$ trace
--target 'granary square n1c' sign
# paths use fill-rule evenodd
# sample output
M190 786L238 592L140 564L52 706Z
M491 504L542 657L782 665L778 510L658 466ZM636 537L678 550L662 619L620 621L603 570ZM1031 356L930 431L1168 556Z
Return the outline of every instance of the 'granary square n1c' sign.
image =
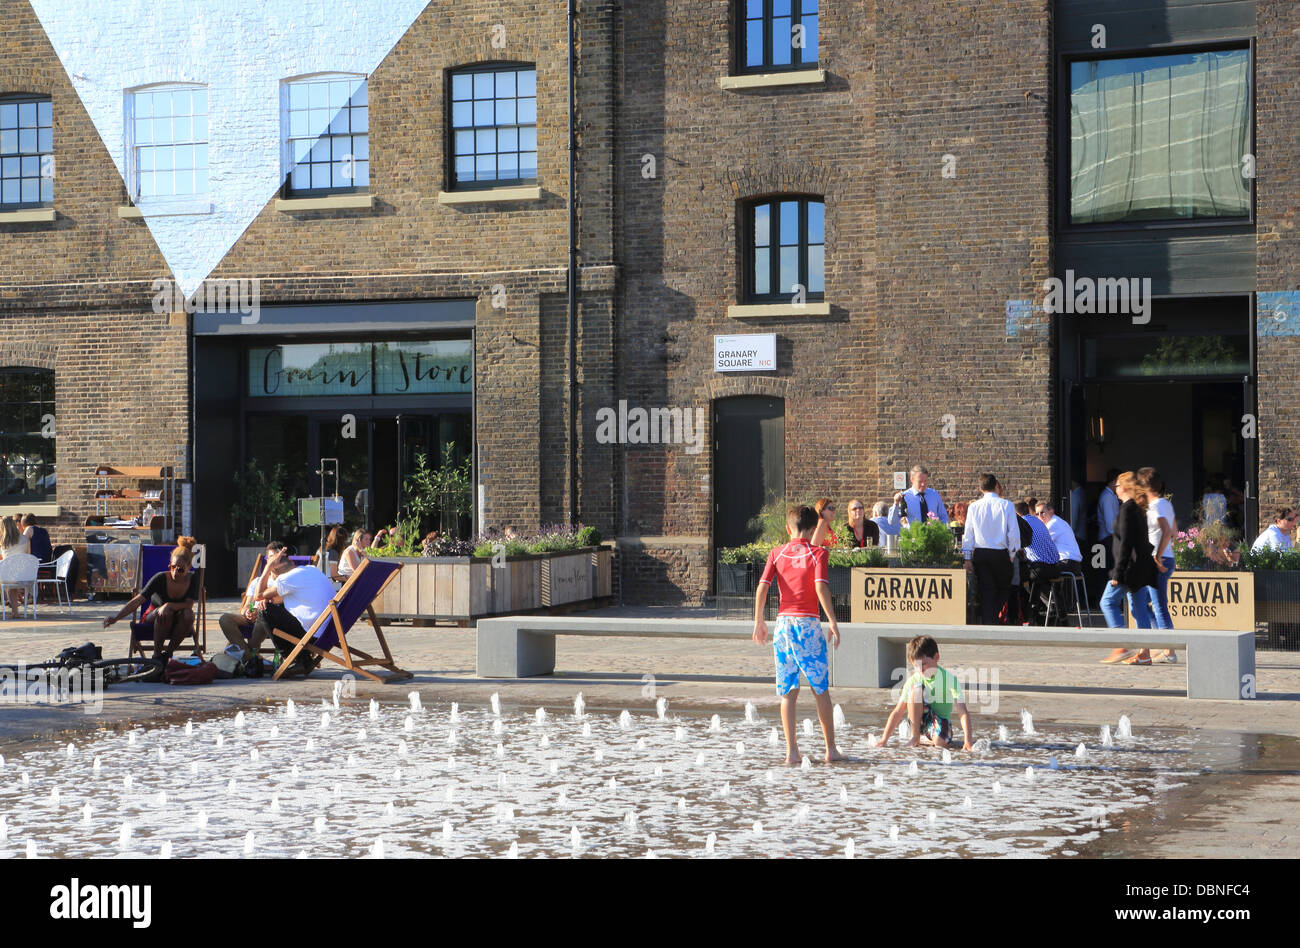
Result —
M966 573L963 569L853 568L850 576L851 622L874 622L963 625L966 620Z
M722 372L747 371L774 371L776 367L776 334L754 334L752 335L723 335L715 336L715 371Z

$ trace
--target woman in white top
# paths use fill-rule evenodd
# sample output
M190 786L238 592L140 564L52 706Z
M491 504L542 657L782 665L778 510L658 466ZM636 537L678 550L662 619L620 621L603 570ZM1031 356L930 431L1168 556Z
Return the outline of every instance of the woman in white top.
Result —
M341 555L337 567L337 574L338 578L345 581L355 570L362 560L364 551L371 543L371 534L363 529L358 529L353 533L351 542Z
M18 519L12 516L6 516L0 520L0 560L14 554L26 554L30 552L30 539L20 531ZM18 606L25 594L20 590L14 590L9 593L9 604L13 618L18 618ZM0 602L0 609L4 604Z
M1157 597L1151 601L1151 608L1157 629L1173 629L1167 596L1167 587L1175 565L1172 542L1177 532L1176 520L1172 504L1163 497L1165 485L1157 470L1152 467L1144 467L1137 472L1139 484L1147 490L1149 501L1147 512L1148 534L1157 568ZM1175 663L1177 659L1173 649L1167 649L1153 657L1154 662Z

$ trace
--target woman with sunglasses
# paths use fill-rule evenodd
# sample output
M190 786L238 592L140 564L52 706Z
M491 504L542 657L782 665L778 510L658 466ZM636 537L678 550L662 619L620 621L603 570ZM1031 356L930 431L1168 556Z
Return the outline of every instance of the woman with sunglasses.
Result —
M864 503L859 499L855 498L849 501L848 508L847 534L850 545L855 548L879 545L880 532L878 525L866 517Z
M178 644L193 633L195 625L194 608L199 596L199 573L191 571L195 538L183 535L178 540L167 570L154 575L139 593L128 602L117 615L103 620L105 630L147 602L153 606L142 621L153 626L154 657L164 663L169 660Z

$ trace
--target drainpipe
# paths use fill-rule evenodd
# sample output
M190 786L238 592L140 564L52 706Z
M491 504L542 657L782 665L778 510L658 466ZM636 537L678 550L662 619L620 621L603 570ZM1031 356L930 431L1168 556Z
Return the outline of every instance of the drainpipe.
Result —
M576 478L577 470L577 394L576 378L577 358L576 342L577 324L577 247L576 175L575 74L576 67L575 52L576 0L567 0L568 30L568 120L569 134L568 157L568 215L569 233L567 286L568 308L568 402L569 425L568 438L568 521L576 524L578 515Z

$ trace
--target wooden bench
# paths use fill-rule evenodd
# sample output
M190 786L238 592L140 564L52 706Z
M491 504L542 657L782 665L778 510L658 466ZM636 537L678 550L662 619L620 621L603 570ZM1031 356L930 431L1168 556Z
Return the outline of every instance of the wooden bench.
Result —
M1255 633L1224 631L993 626L888 625L841 623L841 647L830 651L831 684L838 687L890 688L900 680L898 672L906 667L906 644L914 635L932 634L942 647L949 644L1011 645L1031 647L1162 647L1182 650L1189 698L1236 699L1255 697ZM740 620L558 616L508 616L477 621L477 675L481 678L517 678L550 675L555 671L555 638L558 634L609 637L658 637L750 640L752 620ZM768 622L769 636L776 623Z

